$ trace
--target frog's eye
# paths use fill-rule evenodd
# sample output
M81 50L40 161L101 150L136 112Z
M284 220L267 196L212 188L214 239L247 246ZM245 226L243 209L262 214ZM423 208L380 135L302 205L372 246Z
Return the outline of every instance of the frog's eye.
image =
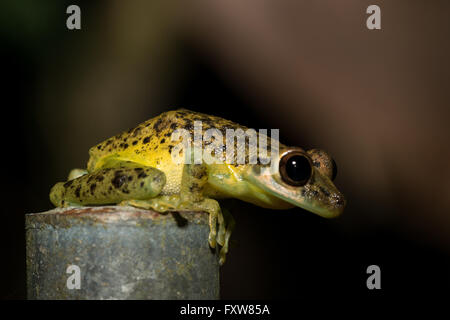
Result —
M309 158L302 153L298 152L291 152L282 156L281 160L280 158L279 170L282 180L288 184L294 186L302 186L306 184L310 178L312 173L312 167Z
M331 180L334 181L337 175L337 165L334 159L332 159L332 175Z

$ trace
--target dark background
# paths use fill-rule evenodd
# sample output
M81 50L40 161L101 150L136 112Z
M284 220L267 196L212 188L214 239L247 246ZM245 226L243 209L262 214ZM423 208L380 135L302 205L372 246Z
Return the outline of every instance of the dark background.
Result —
M298 298L312 294L334 298L345 293L361 295L373 293L366 289L366 268L372 264L380 265L382 292L423 294L450 289L450 227L449 74L449 6L446 1L404 1L371 3L364 1L323 1L316 3L305 1L246 1L241 3L197 0L188 3L176 1L79 2L43 1L4 1L0 7L2 79L2 188L1 273L0 298L5 299L25 298L24 214L51 209L47 194L53 184L64 179L71 168L84 166L89 147L164 111L181 107L220 116L253 128L279 128L281 143L306 147L320 147L332 153L340 168L336 183L347 197L348 206L341 218L326 220L298 208L286 211L271 211L240 203L233 213L238 225L232 238L235 243L222 270L221 296L225 299ZM378 4L382 11L382 30L370 31L365 27L366 9L369 4ZM82 30L66 30L66 6L79 3L82 13Z

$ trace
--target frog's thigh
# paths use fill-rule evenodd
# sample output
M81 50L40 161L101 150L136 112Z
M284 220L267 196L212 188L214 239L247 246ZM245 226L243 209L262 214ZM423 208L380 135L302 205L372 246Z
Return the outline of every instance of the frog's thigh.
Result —
M115 204L124 200L137 199L147 199L157 196L161 191L165 183L165 176L163 172L157 169L151 167L141 166L142 167L124 168L113 168L101 169L66 182L56 184L52 189L50 195L51 201L57 206L63 206L67 203L85 205Z

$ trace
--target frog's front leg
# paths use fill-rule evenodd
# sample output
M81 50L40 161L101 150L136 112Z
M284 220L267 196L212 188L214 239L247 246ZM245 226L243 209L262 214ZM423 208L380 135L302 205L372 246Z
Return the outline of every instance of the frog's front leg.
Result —
M208 240L209 244L212 248L216 248L216 243L219 243L222 247L219 254L219 261L220 265L224 264L228 250L228 243L234 224L231 220L226 226L219 203L213 199L205 198L201 200L190 202L186 202L186 199L178 195L167 195L145 200L129 200L123 201L118 205L132 206L145 209L151 209L158 212L179 211L203 211L209 213L209 221L210 231ZM219 231L217 234L217 223L219 223Z
M225 262L226 254L228 250L228 240L231 234L232 228L227 229L226 223L219 204L216 200L204 197L203 190L208 178L206 165L202 164L185 164L183 170L180 195L161 195L156 198L145 200L129 200L119 203L122 205L130 205L136 207L147 209L152 209L158 212L177 211L203 211L209 213L209 221L210 231L208 239L209 245L214 249L217 243L222 246L220 253L220 261L221 266ZM217 230L217 223L219 226L219 230ZM232 223L228 225L232 227Z

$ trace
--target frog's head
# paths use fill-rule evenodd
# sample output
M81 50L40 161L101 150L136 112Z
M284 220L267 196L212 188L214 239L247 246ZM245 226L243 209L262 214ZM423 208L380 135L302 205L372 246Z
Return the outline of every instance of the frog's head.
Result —
M281 149L277 159L271 159L276 162L269 166L256 165L249 168L245 174L245 178L260 188L272 195L275 196L292 205L297 206L327 218L336 217L342 213L346 203L344 196L339 191L332 182L336 175L337 170L335 162L326 152L317 149L313 149L306 152L300 148L285 148Z

